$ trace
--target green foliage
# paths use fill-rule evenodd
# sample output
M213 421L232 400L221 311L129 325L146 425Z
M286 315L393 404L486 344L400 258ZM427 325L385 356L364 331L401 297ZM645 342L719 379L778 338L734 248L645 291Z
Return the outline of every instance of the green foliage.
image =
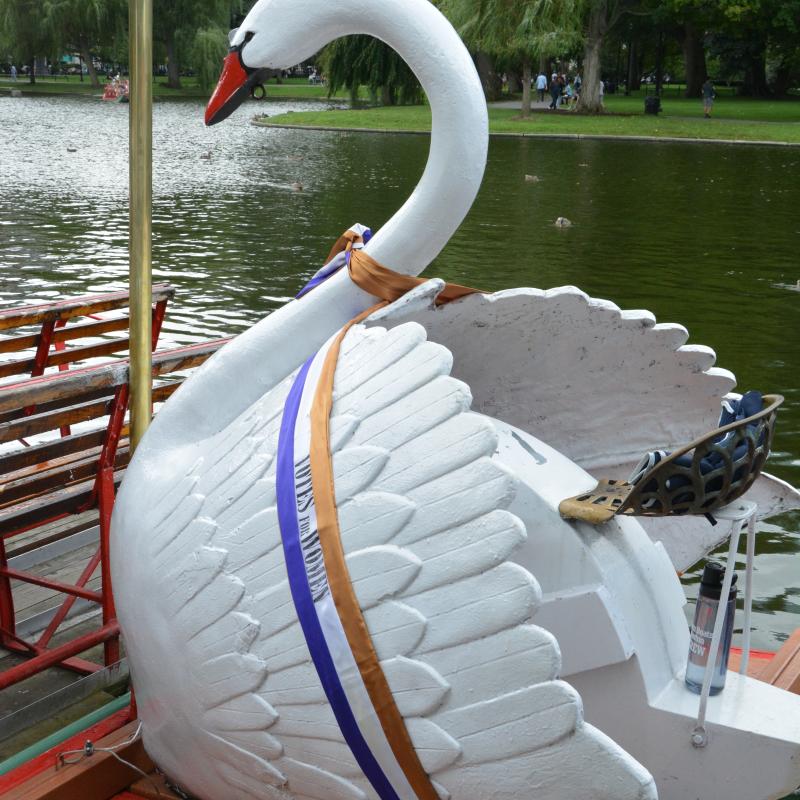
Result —
M338 39L326 47L321 57L321 67L327 78L330 96L342 88L346 88L354 100L359 86L367 86L373 95L381 94L385 105L419 103L422 96L422 89L414 73L397 53L381 41L365 35L357 35Z
M209 53L214 52L214 41L219 37L208 33L213 30L229 31L232 16L242 10L242 0L153 0L153 30L154 40L162 44L171 70L171 82L176 80L180 69L185 65L207 74ZM220 64L217 60L216 70L218 75Z
M443 0L440 4L441 9L453 23L470 48L484 51L497 58L515 60L524 55L531 58L558 55L574 47L580 39L583 0Z
M41 16L41 3L37 0L0 0L0 41L5 41L5 53L20 66L24 64L31 64L36 57L53 54L59 47L58 31Z
M198 84L203 90L208 90L214 86L219 75L220 67L228 49L227 31L217 27L201 28L195 34L191 58L191 62L196 73Z

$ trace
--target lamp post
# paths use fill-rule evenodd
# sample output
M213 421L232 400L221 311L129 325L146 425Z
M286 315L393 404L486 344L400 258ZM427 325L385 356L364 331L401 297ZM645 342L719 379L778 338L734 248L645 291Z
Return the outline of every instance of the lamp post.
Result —
M129 171L129 240L130 322L131 450L135 449L150 423L152 411L152 288L151 261L152 195L152 0L130 0L129 10L130 72Z

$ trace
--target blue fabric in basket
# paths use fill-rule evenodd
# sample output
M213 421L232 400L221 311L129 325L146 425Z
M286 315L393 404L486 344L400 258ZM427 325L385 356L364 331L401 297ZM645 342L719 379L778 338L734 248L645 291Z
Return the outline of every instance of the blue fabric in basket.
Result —
M749 418L763 409L763 400L760 392L752 390L740 397L730 396L723 399L718 428ZM645 454L635 468L629 479L629 483L636 484L644 478L657 463L669 456L669 451L657 450ZM700 474L706 474L724 465L724 459L719 453L711 452L700 461ZM672 490L691 485L691 480L683 475L677 474L666 479L666 488ZM683 467L692 467L693 453L687 453L677 458L674 463ZM733 462L746 455L748 448L747 442L741 442L733 453ZM730 431L717 437L713 443L723 445L736 435L734 431ZM723 487L723 477L713 479L706 488L710 493ZM654 480L650 485L645 485L645 491L656 491L657 485ZM693 499L688 493L685 497L679 496L675 498L676 503ZM659 502L654 498L643 505L649 508ZM740 477L737 471L733 477L734 482ZM754 422L748 428L758 424Z

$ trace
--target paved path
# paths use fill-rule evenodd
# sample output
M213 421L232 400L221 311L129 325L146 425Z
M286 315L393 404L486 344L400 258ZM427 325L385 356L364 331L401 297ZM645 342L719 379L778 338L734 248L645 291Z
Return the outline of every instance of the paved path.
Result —
M486 103L489 108L512 109L521 110L521 100L505 100ZM534 97L531 106L533 110L548 110L551 99L548 94L544 102L540 102Z

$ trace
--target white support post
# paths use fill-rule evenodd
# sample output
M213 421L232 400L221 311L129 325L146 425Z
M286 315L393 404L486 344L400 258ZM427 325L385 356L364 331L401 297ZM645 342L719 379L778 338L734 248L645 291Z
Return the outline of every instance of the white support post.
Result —
M745 522L748 526L747 567L745 594L744 646L742 656L745 669L750 647L750 616L752 605L752 563L755 547L755 518L757 506L754 502L742 501L719 510L715 515L717 520L731 521L730 541L724 578L715 620L700 697L697 721L691 736L692 745L699 748L704 747L708 744L708 735L705 725L708 700L726 615L727 603L732 583L741 532Z

